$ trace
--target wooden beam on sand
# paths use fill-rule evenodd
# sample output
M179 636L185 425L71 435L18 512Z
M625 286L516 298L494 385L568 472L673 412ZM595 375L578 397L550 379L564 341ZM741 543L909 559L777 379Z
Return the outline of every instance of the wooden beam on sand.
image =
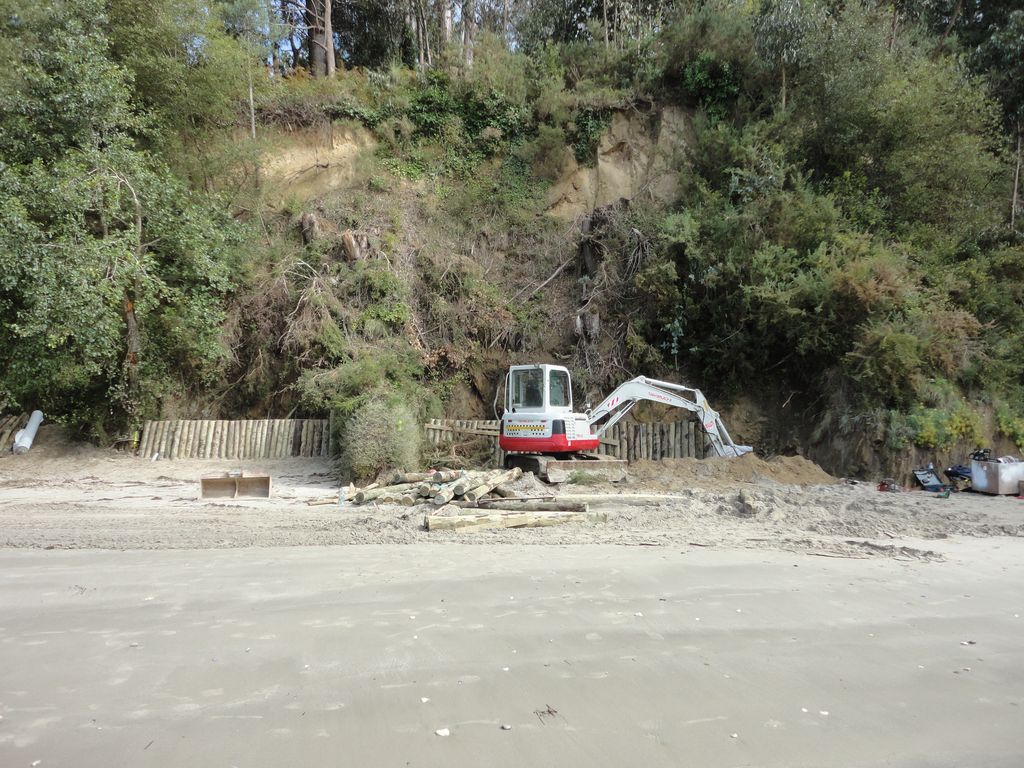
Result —
M583 512L550 511L546 512L514 512L471 515L425 515L423 524L427 530L449 530L472 531L485 529L502 528L544 527L568 523L583 522L602 523L607 521L607 514L599 512Z

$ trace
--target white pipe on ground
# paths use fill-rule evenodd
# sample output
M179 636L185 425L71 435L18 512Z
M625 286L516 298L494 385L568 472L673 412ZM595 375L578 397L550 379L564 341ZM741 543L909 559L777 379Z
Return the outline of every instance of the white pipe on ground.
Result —
M25 454L31 447L39 427L43 419L43 413L38 410L32 412L30 418L26 427L16 433L13 448L14 453L19 454Z

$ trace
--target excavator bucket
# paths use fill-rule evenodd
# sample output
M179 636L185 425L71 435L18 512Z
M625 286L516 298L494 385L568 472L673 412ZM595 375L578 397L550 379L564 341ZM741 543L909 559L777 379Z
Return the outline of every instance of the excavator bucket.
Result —
M239 471L201 477L201 498L238 498L242 497L263 498L269 498L271 490L271 476L263 474L249 474Z

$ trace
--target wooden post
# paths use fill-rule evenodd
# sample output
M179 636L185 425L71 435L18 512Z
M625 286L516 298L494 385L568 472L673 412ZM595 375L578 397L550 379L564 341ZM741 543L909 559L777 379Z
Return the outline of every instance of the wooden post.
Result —
M268 419L268 424L266 446L266 458L277 458L277 444L280 437L280 420L276 419Z
M277 422L275 429L276 429L274 452L277 458L287 458L287 437L290 433L289 430L292 420L286 419L282 419Z
M151 456L155 453L160 453L162 459L164 456L161 444L166 430L166 421L162 420L157 420L154 425L154 430L153 441L149 450L149 456Z
M161 454L161 458L165 458L161 447L161 442L165 432L166 422L162 420L155 420L153 423L153 429L152 438L148 447L147 453L145 455L149 457L158 452Z
M190 457L190 449L191 437L194 426L191 419L182 419L183 424L181 437L177 454L175 459L185 459Z
M140 456L146 456L153 436L152 433L153 423L150 419L144 422L138 450Z
M168 429L169 435L168 446L168 450L166 458L173 459L180 440L181 421L171 421Z
M212 458L213 440L217 423L215 420L207 420L206 424L205 437L203 448L203 452L204 458Z
M197 434L196 449L196 458L206 458L205 449L206 447L206 443L211 425L211 421L204 419L200 421L200 428Z
M227 437L227 451L226 458L233 460L237 458L237 430L239 422L236 420L230 420L226 423L228 424Z
M194 419L185 419L181 442L177 458L182 459L187 459L192 457L192 444L195 427Z

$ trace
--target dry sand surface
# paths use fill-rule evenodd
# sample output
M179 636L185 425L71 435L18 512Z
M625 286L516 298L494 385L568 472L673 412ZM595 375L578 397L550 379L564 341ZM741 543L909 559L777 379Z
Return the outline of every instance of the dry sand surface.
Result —
M273 475L273 498L265 500L198 500L198 480L203 474L241 467L237 462L149 460L46 440L27 455L0 457L0 547L146 549L438 542L537 544L611 543L632 545L775 549L854 557L940 558L942 549L934 544L947 536L1024 536L1024 501L963 493L944 499L923 492L879 493L872 484L847 484L832 478L811 462L795 456L765 460L750 455L737 459L677 460L631 464L629 481L617 484L545 486L529 475L518 484L524 494L556 494L560 497L587 496L594 507L608 512L607 524L579 524L549 528L465 533L422 530L423 515L433 507L307 505L308 501L336 494L340 479L329 461L307 459L269 461L245 470L263 469Z
M633 464L626 483L546 487L529 475L518 482L523 494L584 495L608 514L608 523L468 533L423 531L424 508L308 506L307 501L336 494L340 480L329 462L299 459L244 466L272 473L275 491L269 500L200 501L197 480L205 473L241 468L235 462L155 462L44 439L28 455L0 457L0 766L430 766L925 766L1020 767L1024 758L1024 501L967 494L880 493L871 485L841 483L800 458L684 461Z
M6 767L203 766L279 768L283 766L662 766L820 768L835 766L1017 767L1024 763L1024 542L1019 539L944 541L945 562L830 559L778 552L586 546L555 547L390 545L147 552L0 550L0 764Z

